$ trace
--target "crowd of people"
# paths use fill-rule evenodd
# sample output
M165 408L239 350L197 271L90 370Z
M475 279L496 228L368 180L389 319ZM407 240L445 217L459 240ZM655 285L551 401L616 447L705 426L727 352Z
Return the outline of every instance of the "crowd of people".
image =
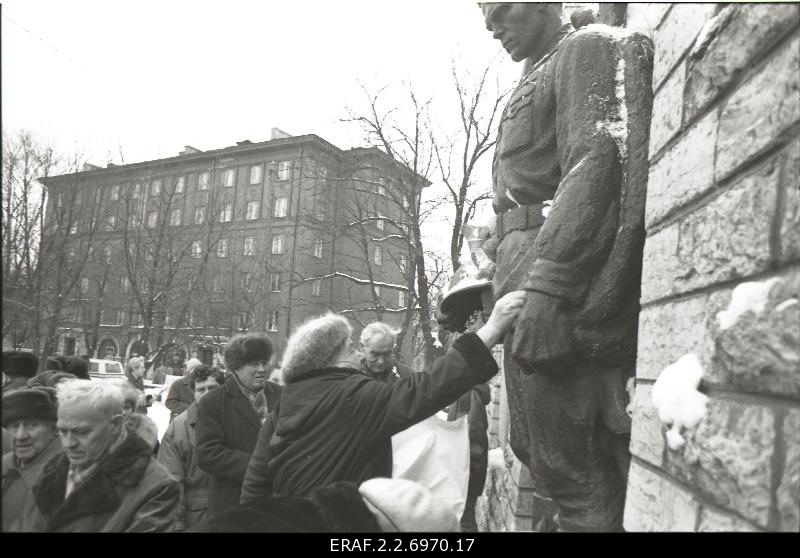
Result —
M430 370L416 373L393 359L395 334L387 324L375 323L364 328L357 348L349 321L330 313L301 324L290 336L280 366L280 381L270 380L274 349L265 334L250 333L232 338L224 348L225 370L189 359L185 376L172 383L165 404L171 411L170 423L161 441L147 411L144 391L145 360L139 356L128 360L124 380L92 380L88 373L88 358L48 357L41 373L38 360L31 352L3 352L3 531L42 532L261 532L456 531L471 524L440 503L428 489L408 479L392 479L392 436L450 406L452 417L469 411L470 395L498 371L490 350L511 327L521 307L524 293L515 291L499 300L486 323L474 332L460 336Z

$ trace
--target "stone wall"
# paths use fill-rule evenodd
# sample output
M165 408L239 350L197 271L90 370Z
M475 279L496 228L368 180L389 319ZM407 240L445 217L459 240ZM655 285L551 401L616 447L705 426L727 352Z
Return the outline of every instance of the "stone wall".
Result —
M800 264L800 7L796 4L682 4L647 6L630 4L627 26L645 28L655 42L654 105L650 139L650 159L638 355L631 449L633 457L629 478L624 525L629 531L795 531L800 529ZM705 373L699 389L709 397L706 413L696 428L683 432L685 446L674 451L665 443L665 428L651 399L653 385L664 368L690 352L698 357ZM719 321L718 312L735 309L737 303L745 304L727 325ZM760 292L766 296L753 298L746 295Z

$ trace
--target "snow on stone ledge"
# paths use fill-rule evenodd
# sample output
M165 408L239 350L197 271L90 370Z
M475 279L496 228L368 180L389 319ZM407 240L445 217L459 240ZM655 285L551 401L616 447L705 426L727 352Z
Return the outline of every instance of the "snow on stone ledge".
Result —
M667 443L670 449L674 451L681 449L686 441L681 434L682 429L691 429L697 426L705 414L708 397L696 390L703 376L704 372L699 360L695 354L689 353L662 370L652 389L651 399L661 422L671 427L666 434Z
M760 282L748 282L742 283L735 287L731 295L731 300L727 309L718 313L717 317L720 330L726 330L733 326L744 313L751 312L757 315L763 314L769 301L769 297L773 287L783 284L782 280L778 278L772 278L768 280Z

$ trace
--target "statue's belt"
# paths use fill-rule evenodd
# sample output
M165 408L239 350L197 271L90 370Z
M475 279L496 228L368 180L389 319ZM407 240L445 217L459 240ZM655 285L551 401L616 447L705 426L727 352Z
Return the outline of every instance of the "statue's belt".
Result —
M546 218L541 214L545 204L540 204L523 205L507 211L496 216L496 234L500 240L509 233L516 230L525 230L533 228L541 227Z

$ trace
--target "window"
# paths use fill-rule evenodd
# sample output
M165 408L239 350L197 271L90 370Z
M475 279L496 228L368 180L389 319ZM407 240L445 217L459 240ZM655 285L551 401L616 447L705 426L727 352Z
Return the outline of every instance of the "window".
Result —
M248 326L247 313L242 313L237 316L237 324L236 329L242 331L246 331Z
M161 181L160 179L156 179L151 182L150 194L153 195L157 195L160 193L161 185Z
M312 296L320 296L321 288L321 284L322 280L320 279L315 279L312 283Z
M120 292L126 293L130 292L130 289L131 285L130 280L126 277L122 277L120 283Z
M315 215L316 219L321 220L319 221L324 221L326 217L326 207L324 202L325 201L319 198L316 198L314 204Z
M401 272L405 273L407 269L408 263L408 259L407 255L403 254L404 255L401 255L398 262L398 266Z
M58 193L56 200L56 207L60 208L63 207L63 197L64 199L63 193Z
M233 211L233 203L225 203L222 208L220 215L220 222L228 222L232 221Z
M235 169L227 169L223 171L223 187L233 187L235 183Z
M119 200L120 190L120 186L118 183L117 185L113 185L111 189L111 200L113 201L117 201Z
M284 197L275 198L275 202L273 214L274 217L286 217L287 212L288 198Z
M250 201L247 203L246 218L248 220L253 220L258 219L259 209L259 201Z
M78 233L78 227L79 229L78 223L73 223L70 228L70 234L74 234L73 235Z
M71 262L75 260L76 256L76 249L74 248L70 248L67 252L67 261Z
M272 241L272 245L271 254L284 254L285 235L281 234L273 237Z
M157 211L149 211L147 217L147 227L150 228L155 228L157 224L157 219L158 215Z
M251 286L252 274L251 272L242 272L241 277L241 287L243 291L248 292L252 292Z
M281 273L270 273L270 292L281 292Z
M133 188L131 196L133 199L137 199L140 197L141 193L141 184L139 183L135 183L133 187Z
M263 179L263 167L264 166L261 164L250 166L250 174L249 183L252 185L261 183Z
M206 206L199 206L195 208L194 216L194 220L195 224L203 224L206 210Z
M227 239L220 239L217 246L217 257L223 258L227 257L228 243Z
M269 314L267 322L267 331L278 331L278 324L279 314L278 310L274 310Z
M116 309L112 310L107 309L102 312L102 325L120 325L122 322L122 314L120 310ZM107 347L106 352L110 350L112 357L115 351L113 347Z
M314 257L318 258L322 258L323 254L323 241L320 239L316 239L315 242L313 251Z
M143 277L141 277L139 282L140 286L140 293L148 293L148 282L147 278Z
M200 258L202 253L201 242L196 240L192 242L191 249L191 257L194 258Z
M110 246L105 246L104 249L104 263L109 265L112 261L113 254L112 253L112 247Z
M386 196L387 192L384 183L384 179L382 178L377 178L378 185L377 188L377 192L379 195Z
M83 295L87 293L89 288L89 279L84 277L85 278L81 278L80 283L80 293Z
M384 231L385 229L385 222L382 216L379 213L378 218L375 222L376 228L380 231Z
M204 172L199 174L198 179L198 190L207 190L208 188L210 177L210 172Z
M251 237L246 237L244 241L243 255L248 256L253 256L255 252L254 247L255 242L255 238Z
M170 226L178 226L181 224L182 216L182 210L179 208L175 208L171 210L170 217Z
M108 231L112 231L115 229L116 221L116 217L114 216L109 216L106 218L105 229Z
M381 295L381 286L379 285L375 285L373 284L376 297L380 297Z
M278 174L278 179L282 181L289 179L290 167L290 161L282 161L279 163Z
M215 274L213 280L213 288L214 292L222 292L223 290L223 284L224 280L223 275L219 274Z
M184 192L185 184L185 176L180 176L176 178L175 187L175 193L182 193Z
M406 292L402 290L398 292L398 306L402 308L406 307Z
M326 180L328 175L328 170L327 166L323 165L319 165L318 170L318 174L321 179Z
M378 246L376 246L374 250L374 260L373 260L376 265L382 265L382 251L383 253L382 247Z

